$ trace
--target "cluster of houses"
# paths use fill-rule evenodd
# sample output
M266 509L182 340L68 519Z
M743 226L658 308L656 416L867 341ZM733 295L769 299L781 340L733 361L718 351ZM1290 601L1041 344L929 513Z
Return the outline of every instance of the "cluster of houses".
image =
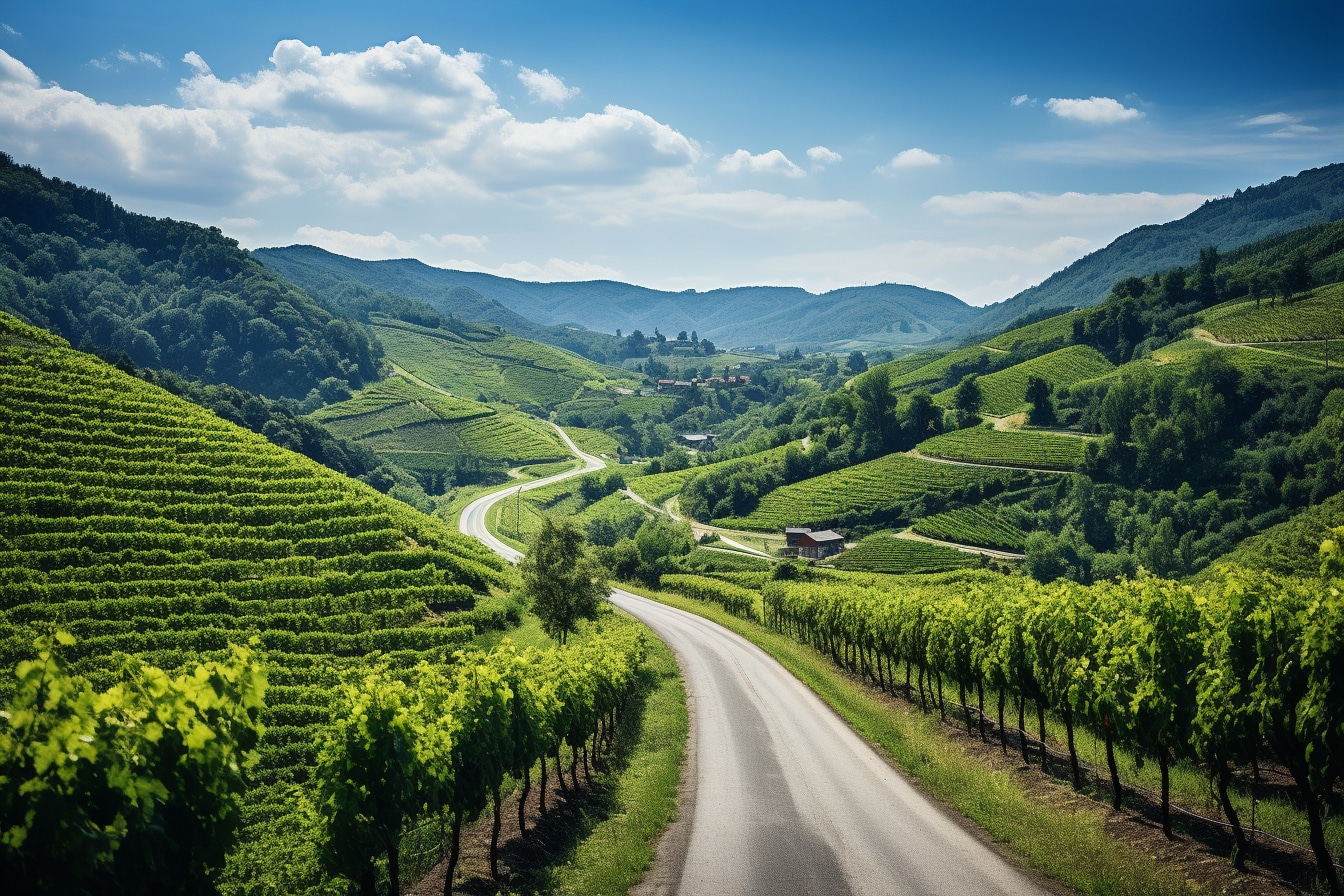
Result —
M786 527L784 531L786 542L786 549L796 551L797 556L808 559L822 559L841 553L845 548L844 537L831 530L814 531L805 527Z
M694 377L690 380L657 379L657 391L706 387L713 388L727 388L750 385L752 379L747 375L732 375L727 377L713 376L706 378Z

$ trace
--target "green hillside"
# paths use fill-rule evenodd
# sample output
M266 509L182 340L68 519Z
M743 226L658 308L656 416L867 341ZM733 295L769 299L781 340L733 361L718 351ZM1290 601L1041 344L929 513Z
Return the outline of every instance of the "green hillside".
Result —
M1212 309L1202 317L1202 327L1221 342L1248 343L1311 340L1344 337L1344 281L1315 288L1287 304L1279 303L1272 305L1266 301L1248 301Z
M507 401L529 411L545 411L583 394L586 389L603 390L616 385L637 386L640 380L623 371L599 365L573 353L513 336L495 328L458 326L453 329L433 329L375 316L372 326L391 362L420 379L462 397L487 401Z
M876 534L866 538L834 559L831 564L840 569L864 572L876 572L894 574L913 574L932 573L981 566L980 556L943 546L905 538L898 538L885 534Z
M916 450L925 455L970 462L1059 470L1072 470L1082 462L1086 440L1072 435L1024 430L1001 431L982 426L940 435L919 444Z
M948 501L978 501L988 493L1004 490L1010 482L1030 480L1035 474L939 463L898 453L777 488L762 497L755 511L745 516L715 521L724 527L768 531L794 526L830 527L881 523L892 524L908 519L915 508Z
M125 654L173 672L228 655L227 647L257 637L269 682L263 719L266 729L244 803L240 847L230 857L221 882L227 893L267 887L286 893L328 892L316 864L311 773L345 676L380 665L406 670L424 659L441 666L480 630L507 625L511 610L490 592L507 581L501 560L448 526L200 409L0 314L0 524L0 668L30 657L35 636L56 621L77 639L66 651L75 671L104 688L119 677Z
M369 387L350 400L322 408L311 416L337 436L364 446L402 468L434 479L457 478L468 472L478 474L524 463L568 458L569 452L552 427L530 416L506 407L500 408L444 394L405 378L395 377Z
M1069 346L996 372L979 377L978 381L983 393L981 412L993 416L1004 416L1028 409L1030 405L1024 397L1028 378L1041 377L1055 389L1104 375L1114 366L1092 347ZM935 402L945 406L951 406L955 389L947 389L934 395Z
M0 152L0 309L63 336L73 345L109 356L122 352L140 366L174 372L211 383L227 383L253 393L301 399L320 386L328 390L357 387L378 377L378 350L362 327L331 313L302 291L269 271L215 228L126 212L103 193L48 177Z
M1146 277L1154 273L1197 263L1201 249L1214 245L1224 252L1323 222L1337 221L1344 216L1344 163L1308 170L1264 185L1236 191L1234 195L1211 200L1182 219L1159 225L1145 225L1123 235L1104 248L1085 256L1042 282L996 305L988 306L980 316L953 331L951 336L965 338L995 332L1028 313L1042 309L1056 308L1062 311L1100 304L1117 281L1129 276Z

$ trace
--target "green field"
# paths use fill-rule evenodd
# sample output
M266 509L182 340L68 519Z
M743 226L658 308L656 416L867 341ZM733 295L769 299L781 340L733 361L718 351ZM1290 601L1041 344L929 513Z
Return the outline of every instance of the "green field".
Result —
M1271 350L1242 347L1222 346L1202 340L1190 338L1171 343L1153 352L1150 358L1124 365L1116 371L1123 372L1134 366L1141 367L1145 365L1187 364L1201 357L1215 353L1246 374L1267 367L1314 367L1318 365L1302 355L1282 351L1276 346Z
M916 447L919 452L926 455L970 462L1007 465L1033 469L1072 470L1082 461L1086 438L1047 432L1024 430L1001 431L979 426L933 437Z
M981 559L977 555L942 546L905 538L899 538L886 534L876 534L863 539L854 547L837 556L832 562L835 567L845 570L899 574L939 572L981 565Z
M979 378L983 396L980 412L994 416L1004 416L1025 410L1030 406L1024 396L1029 377L1036 376L1046 380L1054 388L1101 376L1113 369L1113 365L1094 349L1086 346L1073 345ZM956 388L951 388L935 394L934 399L940 405L951 406Z
M382 344L387 358L416 377L464 398L506 401L524 408L549 409L575 398L586 389L599 391L616 385L638 386L638 378L618 369L601 365L561 349L493 331L466 330L464 336L444 329L433 330L375 316L372 328Z
M1213 309L1204 316L1203 327L1221 341L1236 343L1269 342L1316 339L1344 336L1344 283L1335 283L1315 289L1296 298L1286 306L1277 302L1272 306L1262 301L1258 309L1253 301Z
M604 431L578 427L567 427L562 427L579 449L590 454L616 457L620 452L619 443L611 436Z
M887 365L879 365L890 370L890 382L893 389L914 389L920 387L933 386L942 382L953 365L957 363L973 362L982 355L990 353L984 348L977 345L951 351L935 359L927 360L921 364L915 364L920 356L896 360Z
M711 471L730 470L742 465L754 465L782 459L789 446L780 446L775 448L742 457L730 459L700 466L692 466L683 470L642 476L629 482L629 487L633 492L651 503L659 504L678 494L694 476Z
M533 417L506 407L498 408L440 393L399 376L371 386L350 400L322 408L311 416L339 437L361 443L399 466L418 472L447 472L484 466L493 470L516 464L563 460L569 457L569 451L551 427Z
M1323 365L1327 363L1332 367L1344 367L1344 338L1318 341L1258 343L1251 346L1252 348L1290 356L1295 359L1318 362Z
M312 893L324 877L316 867L310 824L312 771L344 677L379 663L404 670L423 660L443 665L480 630L504 625L510 614L502 598L483 596L508 581L501 560L444 524L97 360L66 348L35 346L32 334L0 314L0 507L0 669L31 656L33 639L55 620L77 639L65 652L74 670L104 689L119 677L125 653L175 674L227 655L227 647L257 636L269 679L259 763L250 773L241 843L225 868L226 892L240 892L266 878L277 892Z
M918 520L912 526L913 531L926 537L956 543L1006 551L1019 552L1024 548L1026 535L1019 528L1004 520L1001 509L978 505L948 511Z
M944 496L973 487L981 488L1031 474L940 463L900 454L894 454L778 488L763 497L755 511L745 517L720 520L715 523L728 528L768 531L799 525L825 526L850 525L872 519L898 515L903 507L925 495Z
M1029 349L1037 346L1055 343L1059 340L1070 341L1072 336L1073 321L1082 317L1089 313L1085 308L1076 311L1062 313L1044 320L1005 332L983 343L985 347L1006 351Z

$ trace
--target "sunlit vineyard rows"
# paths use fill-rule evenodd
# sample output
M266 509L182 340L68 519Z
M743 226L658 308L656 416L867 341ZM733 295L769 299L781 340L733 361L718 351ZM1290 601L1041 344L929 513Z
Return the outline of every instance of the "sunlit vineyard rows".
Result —
M951 496L955 493L979 495L987 488L1002 488L1008 483L1038 475L986 468L946 464L899 454L894 454L778 488L763 497L755 510L749 516L718 521L725 527L758 530L775 530L794 525L843 526L897 512L907 502L926 496Z
M692 478L703 473L714 471L730 471L742 466L758 465L782 459L789 446L781 446L738 458L734 458L700 466L692 466L682 470L649 475L630 480L629 489L651 503L660 503L678 494Z
M1002 508L975 506L970 506L941 513L915 521L912 527L916 533L939 540L1006 551L1021 551L1025 543L1025 533L1002 518Z
M1253 301L1214 310L1205 316L1202 326L1222 342L1241 343L1312 339L1344 336L1344 283L1333 283L1296 297L1289 303L1262 301L1258 308Z
M977 427L948 433L929 439L916 447L920 454L962 461L1052 470L1071 470L1082 461L1086 439L1075 436L1028 430L997 430L984 427Z
M1055 388L1102 376L1114 368L1096 349L1087 346L1073 345L979 378L983 396L981 413L997 416L1003 416L1027 409L1029 405L1025 398L1027 380L1033 376L1040 377ZM935 402L945 406L951 406L955 389L948 389L934 395Z
M846 570L900 574L931 573L981 565L980 556L943 546L906 538L899 538L886 534L876 534L866 538L831 561L835 567Z

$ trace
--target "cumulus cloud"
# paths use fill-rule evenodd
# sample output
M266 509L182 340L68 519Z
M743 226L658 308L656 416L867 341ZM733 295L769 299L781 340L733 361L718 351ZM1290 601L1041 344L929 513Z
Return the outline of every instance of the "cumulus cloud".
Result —
M566 86L560 77L551 74L546 68L539 72L523 66L517 76L534 100L561 105L566 101L579 95L579 88Z
M423 233L419 238L421 242L432 246L475 254L485 251L488 237L483 235L479 236L449 233L438 236Z
M886 163L875 169L878 173L894 173L903 169L937 166L950 161L950 157L943 155L938 155L916 147L905 150L899 153Z
M1114 98L1094 96L1086 99L1076 98L1050 98L1045 104L1045 109L1062 118L1094 124L1113 124L1140 119L1144 114L1138 110L1126 107Z
M503 264L491 271L500 276L526 280L550 282L559 281L615 280L622 279L621 271L609 267L593 263L572 261L556 258L550 258L541 266L526 261Z
M201 56L194 51L189 51L182 57L182 61L192 68L196 72L201 75L207 75L211 74L211 69Z
M744 149L739 149L732 154L724 156L718 163L718 172L732 174L748 173L755 174L770 174L781 175L792 178L802 177L806 174L778 149L755 155Z
M376 235L361 234L343 230L335 230L313 225L302 225L295 231L294 238L300 243L314 245L337 254L368 260L382 260L412 256L417 246L415 241L404 241L388 230Z
M1210 198L1201 194L1160 194L1152 192L1106 194L1091 194L1068 192L1060 194L1024 193L1005 191L978 191L955 195L936 195L922 203L926 209L943 215L980 217L994 215L1049 218L1071 217L1104 218L1117 215L1159 217L1165 220L1186 214Z
M1036 105L1038 101L1027 94L1015 95L1010 99L1010 103L1013 107L1024 105Z
M841 154L833 151L824 146L815 146L807 150L807 154L815 168L822 168L832 164L838 163L843 160Z
M219 79L195 51L182 57L193 73L179 87L180 106L100 103L83 94L43 83L24 64L0 50L0 135L10 148L108 188L188 202L252 201L269 197L317 194L359 202L432 201L452 196L481 198L512 191L607 184L629 186L665 170L690 167L701 155L697 144L672 128L636 110L613 106L579 117L521 123L506 109L480 75L484 57L463 50L453 55L415 37L362 51L330 54L296 40L279 41L265 69L234 79Z

